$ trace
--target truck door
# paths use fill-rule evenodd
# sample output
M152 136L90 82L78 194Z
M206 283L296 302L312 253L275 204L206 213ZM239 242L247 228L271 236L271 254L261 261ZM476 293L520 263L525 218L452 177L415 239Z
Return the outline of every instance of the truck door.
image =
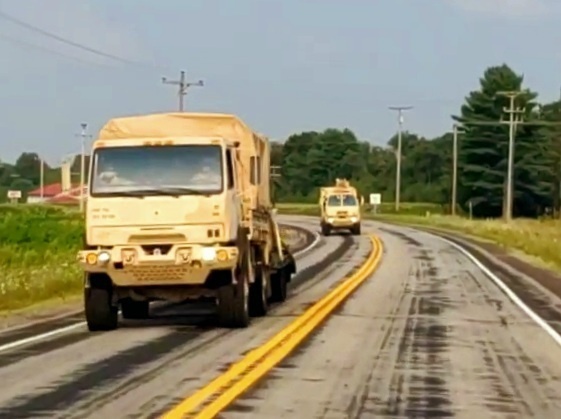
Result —
M226 203L227 201L226 215L234 215L230 217L231 223L231 237L237 233L239 227L239 223L242 217L242 203L243 195L239 193L241 188L237 184L237 180L235 174L237 173L236 162L235 158L234 158L232 149L226 148L225 154L226 172Z

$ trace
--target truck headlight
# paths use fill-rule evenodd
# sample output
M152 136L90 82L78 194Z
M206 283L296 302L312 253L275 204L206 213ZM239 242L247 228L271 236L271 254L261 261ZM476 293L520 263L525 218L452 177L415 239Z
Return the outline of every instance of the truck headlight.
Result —
M328 217L327 220L328 223L332 223L334 222L334 218L330 217Z
M103 263L104 264L109 262L111 258L111 256L109 252L103 251L98 254L98 258L97 259L99 263Z
M216 258L216 249L215 249L211 247L206 247L202 249L201 253L201 257L203 261L214 261Z
M358 220L359 219L355 216L353 216L350 218L351 222L356 223Z

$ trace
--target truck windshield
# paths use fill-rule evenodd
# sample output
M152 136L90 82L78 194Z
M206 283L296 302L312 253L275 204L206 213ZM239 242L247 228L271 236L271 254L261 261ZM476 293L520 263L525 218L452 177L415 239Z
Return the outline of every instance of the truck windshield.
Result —
M175 145L171 146L155 146L111 147L96 149L93 158L93 167L91 183L91 196L128 195L169 195L171 190L176 195L201 194L216 194L221 192L223 188L222 158L221 147L217 145Z
M346 195L333 195L329 196L327 203L328 206L353 206L357 205L357 198L352 195L344 194Z

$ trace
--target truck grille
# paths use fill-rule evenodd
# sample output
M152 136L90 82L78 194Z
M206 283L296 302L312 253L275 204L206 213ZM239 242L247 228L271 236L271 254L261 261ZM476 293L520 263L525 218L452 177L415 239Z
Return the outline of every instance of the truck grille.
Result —
M172 265L167 266L165 265L157 266L151 265L153 266L135 266L127 268L127 271L132 274L135 280L140 281L160 281L164 280L175 281L181 281L188 272L188 267Z

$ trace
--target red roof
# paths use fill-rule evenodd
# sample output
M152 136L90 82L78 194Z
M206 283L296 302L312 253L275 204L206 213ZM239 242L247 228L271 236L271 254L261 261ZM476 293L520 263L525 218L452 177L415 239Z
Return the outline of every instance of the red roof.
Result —
M50 203L64 204L65 203L78 203L81 195L79 186L75 186L70 190L66 192L58 194L54 197L50 197L47 201ZM84 186L84 195L87 195L87 186Z
M43 186L43 198L52 198L63 193L62 187L62 183L56 183L52 184ZM28 196L37 197L41 197L41 188L29 191ZM79 184L72 185L72 189L77 188L79 192Z
M46 197L53 197L62 192L62 184L60 183L54 183L56 184L45 185L43 188L43 196ZM38 197L41 197L41 188L28 192L28 196Z

